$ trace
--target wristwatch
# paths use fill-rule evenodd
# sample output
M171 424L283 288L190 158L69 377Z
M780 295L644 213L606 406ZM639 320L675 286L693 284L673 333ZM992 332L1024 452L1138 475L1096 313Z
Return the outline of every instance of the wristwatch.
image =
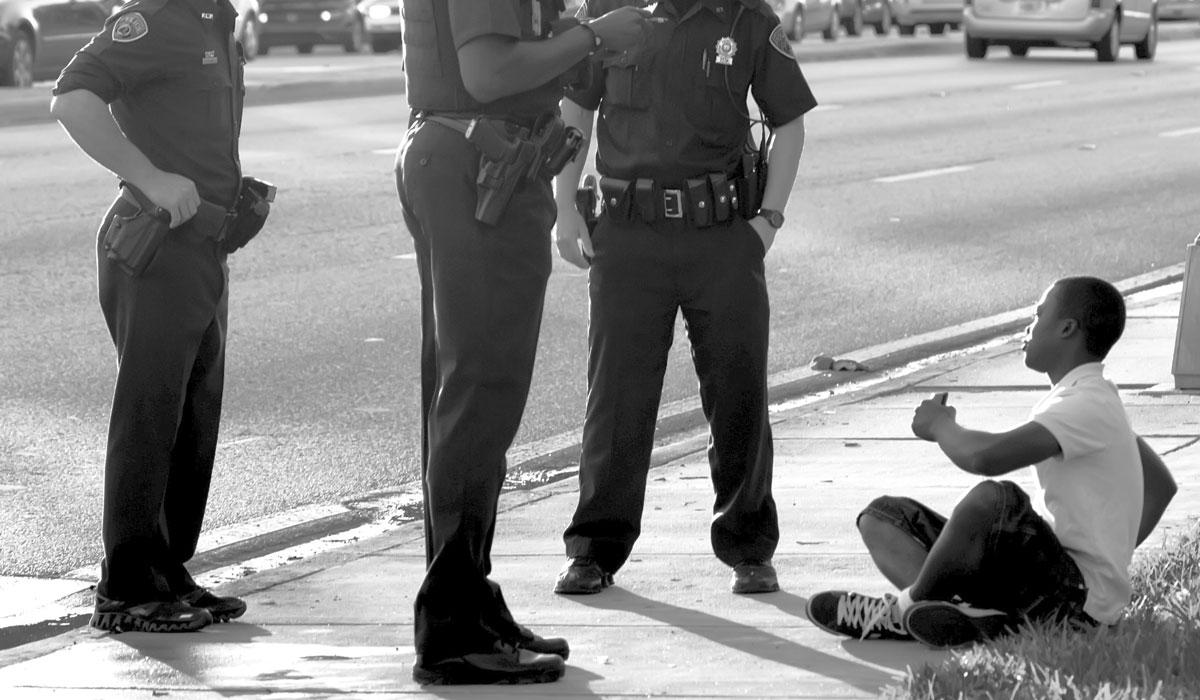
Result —
M757 215L763 218L772 228L777 229L781 228L784 222L784 216L782 212L776 210L761 208Z
M592 19L585 19L580 21L579 26L586 30L591 35L592 41L592 48L589 52L589 55L593 54L601 49L603 41L599 35L590 25Z

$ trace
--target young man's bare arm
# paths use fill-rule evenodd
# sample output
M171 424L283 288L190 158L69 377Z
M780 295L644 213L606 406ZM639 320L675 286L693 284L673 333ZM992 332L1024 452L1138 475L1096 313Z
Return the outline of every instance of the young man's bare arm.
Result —
M1138 546L1149 536L1160 520L1165 510L1177 491L1177 485L1162 459L1148 445L1142 438L1138 437L1137 442L1144 482L1143 506L1137 541Z
M912 424L913 433L923 439L936 442L955 465L967 472L984 476L998 476L1032 465L1061 453L1061 447L1049 430L1037 423L1029 422L1005 433L993 433L965 428L956 422L956 409L944 404L945 394L939 394L924 401L915 411Z

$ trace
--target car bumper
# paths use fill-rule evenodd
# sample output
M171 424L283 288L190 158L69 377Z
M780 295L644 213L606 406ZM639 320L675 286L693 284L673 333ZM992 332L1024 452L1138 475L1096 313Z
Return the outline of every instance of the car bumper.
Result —
M893 22L903 25L934 24L957 24L963 20L963 11L961 6L952 8L942 7L924 7L901 2L892 2Z
M1159 5L1158 10L1158 18L1168 20L1196 20L1200 19L1200 4L1196 5L1177 7Z
M1059 20L1039 19L1025 20L1010 18L980 18L969 9L964 12L964 30L973 38L1001 41L1018 41L1066 46L1088 46L1100 40L1112 23L1112 10L1092 10L1082 19Z

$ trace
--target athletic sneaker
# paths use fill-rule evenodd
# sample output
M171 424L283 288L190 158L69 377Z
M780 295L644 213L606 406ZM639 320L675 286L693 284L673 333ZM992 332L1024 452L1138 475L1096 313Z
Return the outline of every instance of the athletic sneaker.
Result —
M188 605L206 610L212 617L214 622L221 623L241 616L246 610L246 604L242 599L230 596L218 596L203 587L198 587L180 597L180 601Z
M896 597L889 593L880 598L844 591L824 591L809 598L806 608L807 617L816 625L831 633L860 639L903 640L913 639L903 625Z
M158 601L139 603L130 603L110 599L97 594L95 608L89 623L91 627L115 633L133 631L171 633L196 631L213 623L213 617L208 611L179 601Z
M992 609L974 608L964 603L954 603L942 601L920 601L914 603L904 614L903 623L913 638L929 646L937 648L953 647L993 639L1016 627L1016 619L1004 612Z

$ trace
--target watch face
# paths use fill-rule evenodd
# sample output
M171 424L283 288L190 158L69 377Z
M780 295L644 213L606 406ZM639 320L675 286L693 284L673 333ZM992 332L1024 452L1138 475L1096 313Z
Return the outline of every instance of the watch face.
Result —
M766 210L764 209L759 212L762 217L774 228L778 229L783 225L784 219L782 213L774 210Z

